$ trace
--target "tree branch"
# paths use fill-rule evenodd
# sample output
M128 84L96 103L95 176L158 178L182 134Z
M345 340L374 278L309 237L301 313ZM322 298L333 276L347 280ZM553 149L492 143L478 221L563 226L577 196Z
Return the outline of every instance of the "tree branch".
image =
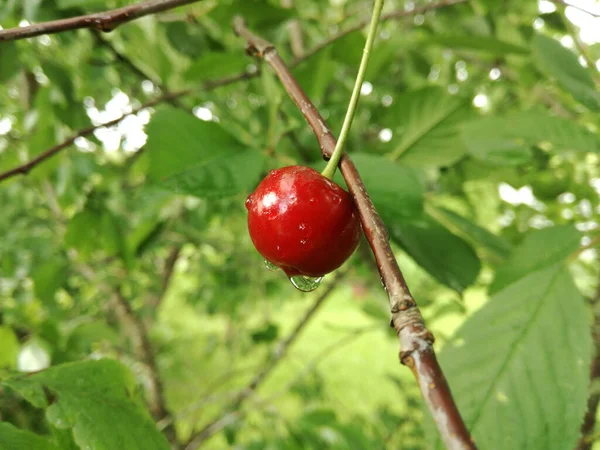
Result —
M567 7L571 7L578 10L588 14L594 17L600 17L600 14L594 12L584 8L581 6L574 4L568 2L564 0L548 0L553 3Z
M132 330L132 336L137 355L144 364L148 368L150 381L150 409L153 415L156 420L162 420L172 417L167 407L164 392L164 386L161 379L153 350L149 338L146 326L133 310L128 302L123 295L121 289L117 288L115 292L116 302L119 310L124 321L126 321ZM171 444L178 447L176 431L171 419L163 431Z
M200 1L201 0L148 0L139 3L107 11L52 21L21 27L17 27L4 30L0 30L0 42L5 41L17 40L47 34L52 34L72 30L89 28L105 32L111 31L121 24L129 22L144 16L157 13L188 4Z
M118 118L98 125L94 125L78 131L73 135L62 142L47 150L28 162L22 165L0 174L0 182L17 175L25 175L39 164L73 144L77 138L87 136L91 134L99 128L115 126L128 116L136 114L142 110L156 105L162 102L171 100L191 92L190 90L185 90L164 95L148 102L133 110L129 113L125 114Z
M142 80L149 80L163 93L168 95L170 91L159 79L155 79L145 72L139 67L128 57L116 49L111 42L103 38L97 30L92 30L93 36L97 43L107 48L117 60L129 69L135 75ZM169 103L174 106L187 112L191 110L185 108L177 99L173 98L168 100Z
M587 48L580 38L580 29L573 24L566 16L566 5L562 11L561 17L564 24L569 33L572 38L576 48L584 59L589 70L592 78L598 86L600 84L600 80L598 77L598 70L596 66L595 61L589 53Z
M370 198L355 166L348 156L344 155L340 163L340 169L358 210L364 233L374 254L384 287L388 294L391 313L391 325L398 334L400 346L400 361L411 369L417 381L424 399L431 413L446 447L451 450L476 449L453 399L450 389L438 361L432 345L434 340L432 333L426 328L423 318L412 296L401 272L389 243L388 233ZM305 94L272 44L248 30L241 18L235 18L234 23L234 31L245 39L251 52L264 58L274 69L288 93L299 108L316 135L324 158L329 158L334 149L336 141L324 120Z
M181 253L182 248L181 245L174 245L171 249L164 261L161 282L160 290L150 302L151 309L155 310L159 307L163 300L168 289L171 280L174 273L175 265Z
M78 131L71 137L44 152L29 162L0 174L0 182L17 175L25 175L36 166L62 150L68 147L79 137L84 137L89 135L99 128L113 126L121 122L125 117L136 113L140 110L163 102L167 102L196 91L195 89L170 93L166 93L160 97L143 105L130 113L112 121ZM466 2L468 0L446 0L422 6L409 11L399 10L382 15L381 20L392 20L460 3ZM363 20L353 26L327 39L310 49L300 58L296 58L291 65L293 67L299 64L322 49L348 34L361 28L368 24L369 20ZM203 83L199 90L210 90L244 80L248 80L256 77L261 73L257 71L245 71L238 74L215 80L209 80ZM328 142L323 142L322 150L328 148L332 139L335 146L335 139L331 136L322 138ZM0 31L0 41L2 41L2 33L15 29ZM310 99L306 98L307 104L311 106ZM331 152L325 152L327 157ZM132 8L134 5L126 8Z
M247 385L234 398L232 402L232 406L226 410L207 424L199 431L191 436L188 441L185 450L194 450L235 420L239 413L238 411L245 400L253 394L263 383L278 364L283 360L286 355L288 350L300 335L302 331L320 308L324 302L335 288L340 279L344 276L345 272L337 273L333 280L309 308L298 322L292 332L282 341L278 345L276 349L272 354L269 359Z

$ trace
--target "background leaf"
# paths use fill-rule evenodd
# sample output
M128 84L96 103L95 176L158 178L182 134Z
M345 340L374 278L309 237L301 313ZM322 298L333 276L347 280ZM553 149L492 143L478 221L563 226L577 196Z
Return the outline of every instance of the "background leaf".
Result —
M411 257L422 267L440 282L457 291L461 292L475 282L481 266L479 259L472 247L463 240L450 232L435 220L425 214L410 221L395 223L388 222L388 230L393 240L404 248Z
M220 197L234 195L248 190L257 180L263 165L263 157L259 152L244 148L240 143L215 123L202 121L181 111L164 109L155 115L148 127L148 139L147 148L150 157L149 178L160 186L179 193L194 195L200 197ZM173 152L171 148L177 148L178 152Z
M540 145L557 152L577 151L582 152L600 152L600 141L592 132L572 121L554 116L540 110L528 111L514 112L501 117L488 117L475 120L462 125L462 135L467 148L472 155L488 161L509 164L519 164L531 158L530 146Z
M596 111L600 111L600 95L588 70L580 65L575 54L561 45L558 41L540 34L536 34L533 39L532 44L532 54L538 68L543 73L547 76L556 80L561 87L572 95L576 99L590 109Z
M52 442L45 438L25 430L21 430L6 422L0 422L0 450L60 450Z
M526 55L530 52L527 48L497 39L490 37L483 36L449 35L437 35L427 38L423 43L424 45L435 44L448 48L474 50L479 51L483 51L498 55L513 54Z
M512 253L505 263L497 269L495 278L490 287L490 292L495 293L512 283L533 272L563 261L580 246L581 234L571 226L563 226L538 230L528 233L520 244Z
M431 87L398 96L383 118L382 123L393 131L394 135L389 145L393 148L390 154L393 159L397 159L404 164L414 166L443 166L453 163L463 156L466 151L465 145L460 137L460 130L459 125L470 116L470 106L465 99L447 94L442 89Z
M495 261L499 261L503 260L509 256L511 249L511 244L502 238L477 225L471 221L445 208L428 208L427 211L450 230L454 233L467 241L476 248L481 249L482 253Z
M168 450L170 447L163 435L158 431L147 413L135 397L135 382L129 370L116 361L106 359L95 361L86 361L56 366L30 376L28 382L37 384L57 396L57 400L47 410L47 417L54 426L60 428L72 428L75 440L81 448L92 448L98 450L112 450L119 448L153 450ZM10 387L19 387L18 383Z
M12 369L16 368L17 362L17 357L19 349L19 343L14 332L10 327L0 326L0 369Z
M354 162L357 167L375 205L382 214L395 221L405 218L410 218L420 214L423 209L423 190L419 176L419 172L414 169L389 162L385 157L361 153L351 155ZM338 174L338 181L342 182L342 176Z
M577 441L580 425L586 406L591 340L587 325L587 316L583 299L579 294L563 264L556 265L531 273L491 298L487 304L466 321L440 355L441 362L461 412L479 447L502 450L531 448L536 449L561 450L574 447ZM435 448L443 448L439 440Z
M211 52L213 53L204 54L192 64L185 73L185 78L195 83L231 75L235 75L246 69L249 62L246 58L240 58L239 52Z

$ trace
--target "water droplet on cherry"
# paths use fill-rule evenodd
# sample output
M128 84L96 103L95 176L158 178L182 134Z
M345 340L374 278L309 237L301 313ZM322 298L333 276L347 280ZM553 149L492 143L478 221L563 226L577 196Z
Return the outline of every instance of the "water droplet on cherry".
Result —
M310 292L318 288L322 281L323 277L314 278L301 275L297 275L289 278L291 283L297 289L303 292Z

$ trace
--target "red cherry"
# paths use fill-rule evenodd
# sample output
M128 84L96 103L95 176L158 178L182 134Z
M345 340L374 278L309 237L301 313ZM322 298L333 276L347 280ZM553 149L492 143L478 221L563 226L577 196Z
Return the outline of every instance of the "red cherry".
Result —
M358 246L361 230L357 212L350 196L345 190L312 168L300 166L290 166L276 170L272 170L247 199L248 223L251 238L257 250L265 259L283 270L288 277L303 275L311 277L320 277L340 267L350 256Z

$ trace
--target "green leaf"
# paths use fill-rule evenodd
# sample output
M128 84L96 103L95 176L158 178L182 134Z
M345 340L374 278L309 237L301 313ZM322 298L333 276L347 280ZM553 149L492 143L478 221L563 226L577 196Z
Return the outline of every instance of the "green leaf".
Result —
M20 65L19 60L19 52L15 43L13 42L3 42L0 46L0 82L5 83L16 74L19 70Z
M100 220L100 215L95 211L91 209L85 209L71 218L68 224L64 242L67 246L76 248L79 252L85 255L89 255L94 250L98 244L97 239L97 231Z
M472 247L462 239L454 235L443 226L425 214L411 221L395 223L386 221L389 233L393 240L403 247L410 256L422 267L440 282L457 291L461 292L475 282L481 267L480 261Z
M64 348L78 357L91 353L94 348L94 344L101 342L107 342L114 345L118 345L119 339L119 334L112 328L102 321L93 321L95 322L84 323L80 324L72 331L68 337Z
M393 148L390 155L394 159L398 159L404 164L415 166L440 166L449 165L461 158L467 152L464 143L461 138L459 125L469 117L472 110L469 103L464 99L446 94L441 88L430 87L404 94L394 99L394 103L388 110L382 121L383 126L392 129L394 136L390 144Z
M127 245L130 253L140 257L147 249L151 247L153 243L157 242L167 226L167 222L160 220L157 218L151 218L151 219L143 222L127 237Z
M251 61L238 51L233 52L215 52L207 53L197 60L186 70L184 75L185 79L194 82L199 82L208 80L221 78L230 75L234 75L244 71Z
M389 310L387 308L383 308L381 304L372 302L367 302L362 305L361 310L367 315L375 319L384 323L389 320L390 316Z
M391 162L385 157L362 153L354 153L352 158L360 173L368 192L379 212L394 221L413 217L420 214L423 210L423 188L420 181L418 171ZM342 176L338 174L338 181L342 182Z
M272 342L278 338L279 332L279 328L276 324L268 323L263 326L257 329L251 331L250 337L254 343L268 343Z
M333 78L335 73L335 63L332 59L332 53L331 48L327 48L300 64L298 67L294 68L293 72L299 83L312 101L318 105L322 100L326 90Z
M576 229L569 225L547 228L529 232L518 247L514 251L504 265L498 268L493 282L490 287L490 293L495 293L530 273L563 261L579 248L581 235Z
M575 54L561 45L558 41L542 35L536 34L532 41L532 52L534 61L541 72L545 75L556 80L563 89L568 92L578 101L590 109L596 111L600 111L600 94L596 88L590 72L580 64Z
M166 35L171 46L177 51L191 58L197 58L204 52L207 46L207 40L201 28L192 24L184 22L172 22L167 24L166 25Z
M39 8L41 4L42 0L23 0L23 19L30 21L37 21L36 18Z
M33 276L34 288L36 296L45 303L49 304L53 302L56 291L64 285L67 280L68 274L68 264L66 260L63 256L60 255L38 266L36 272Z
M148 138L147 149L150 160L148 178L156 184L173 191L202 197L221 197L235 195L247 190L257 181L265 159L261 153L244 148L241 144L216 123L202 121L180 110L166 109L155 113L147 129Z
M423 45L434 44L449 48L482 51L497 55L515 54L526 55L529 53L529 49L523 47L490 37L466 35L442 35L438 34L427 38L423 41Z
M88 10L95 10L106 6L106 0L57 0L57 5L59 9L65 9L79 7L84 7Z
M40 408L44 408L48 406L48 400L44 392L42 385L27 378L17 378L13 379L3 380L0 384L5 386L17 392L30 403L34 406Z
M511 246L507 241L500 237L479 226L467 219L445 208L436 208L432 207L427 209L429 213L454 233L467 241L476 248L480 248L483 254L493 260L498 261L506 259L509 255L511 250Z
M320 427L328 425L335 425L337 421L337 416L335 411L331 409L323 408L319 408L307 412L300 418L301 424L310 428Z
M365 37L361 31L356 31L346 35L334 42L331 46L333 58L338 61L352 66L357 65L360 61L365 42Z
M600 142L594 134L574 121L553 116L544 111L538 110L514 112L501 117L484 117L462 125L462 135L469 152L475 157L493 162L520 164L530 159L529 147L536 145L558 152L574 151L589 152L600 152Z
M584 301L573 282L566 267L558 264L530 274L491 298L487 304L466 321L440 355L440 361L462 415L480 448L499 450L531 449L560 450L574 448L579 436L579 429L586 406L591 349L590 331ZM437 439L437 432L430 426L430 438ZM438 441L434 448L441 449L443 445Z
M15 334L11 327L4 326L0 326L0 369L6 369L4 368L13 369L17 367L17 358L19 350L19 343Z
M238 15L243 17L251 28L260 28L271 29L283 22L293 17L293 9L285 9L278 5L276 6L271 2L267 0L234 0L233 2L221 1L217 7L209 15L225 27L230 28L234 16Z
M6 422L0 422L0 450L59 450L50 440L26 430L21 430Z
M116 361L105 359L104 360L88 361L59 365L29 376L27 381L37 384L55 395L57 400L48 407L46 414L49 421L57 428L72 428L75 440L81 448L91 448L95 450L112 450L117 449L140 450L168 450L170 446L165 438L157 429L147 412L135 398L136 385L132 373L124 366Z

